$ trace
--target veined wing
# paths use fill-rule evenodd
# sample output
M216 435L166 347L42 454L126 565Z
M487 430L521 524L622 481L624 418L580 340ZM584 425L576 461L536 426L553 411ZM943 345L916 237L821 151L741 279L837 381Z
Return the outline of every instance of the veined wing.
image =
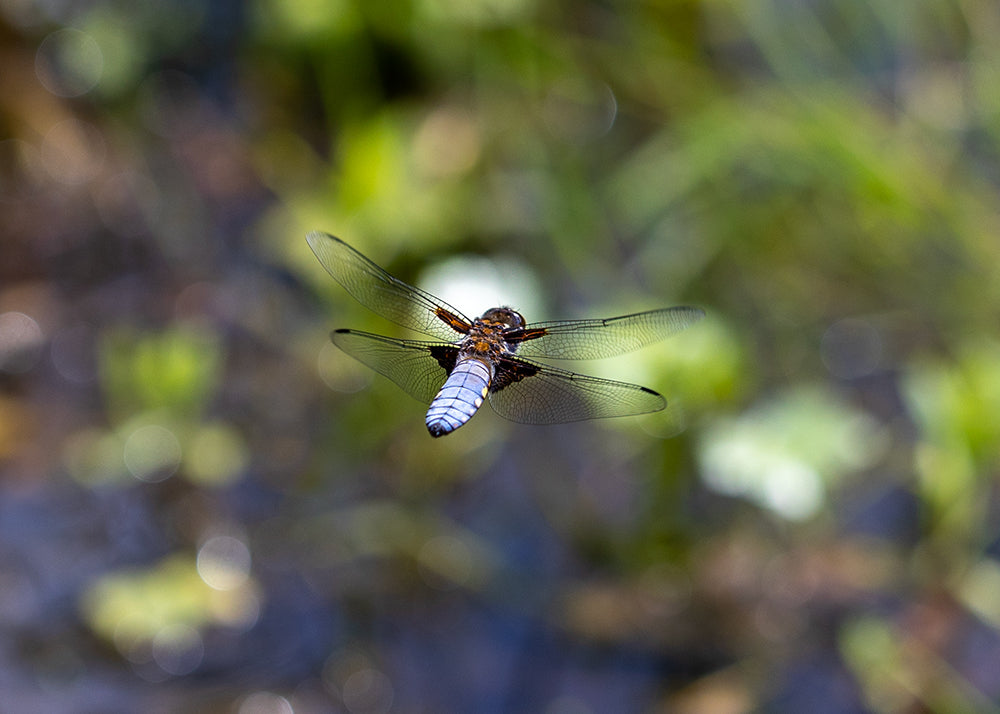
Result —
M394 382L410 395L425 404L429 404L445 381L457 358L457 347L453 345L397 339L354 330L337 330L331 334L331 341L346 353Z
M704 317L704 311L695 307L678 306L607 319L558 321L534 323L528 325L520 331L508 334L508 342L517 342L517 355L522 356L565 359L595 359L619 355L642 347L681 331Z
M515 422L530 424L553 424L600 418L634 415L662 410L666 405L665 399L656 392L637 385L582 375L517 358L505 357L501 361L489 393L490 406L500 415Z
M395 278L340 239L319 230L307 234L307 242L328 273L365 307L400 325L446 341L455 341L462 331L458 327L462 325L468 326L471 322L458 310L430 294Z

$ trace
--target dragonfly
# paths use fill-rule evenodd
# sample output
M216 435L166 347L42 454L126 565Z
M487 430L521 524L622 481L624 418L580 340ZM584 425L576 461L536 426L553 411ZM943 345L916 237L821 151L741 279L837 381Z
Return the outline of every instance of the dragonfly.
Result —
M510 307L494 307L472 320L444 301L389 274L344 241L324 232L312 231L306 240L325 270L362 305L394 323L429 336L433 341L401 339L349 329L338 329L330 334L333 345L392 381L410 395L428 406L425 423L432 437L446 436L467 423L487 400L499 416L523 424L552 424L656 412L667 407L664 397L652 389L633 384L578 374L534 361L538 358L588 360L619 355L642 347L683 330L704 317L704 311L697 307L677 306L611 318L526 323L522 315Z

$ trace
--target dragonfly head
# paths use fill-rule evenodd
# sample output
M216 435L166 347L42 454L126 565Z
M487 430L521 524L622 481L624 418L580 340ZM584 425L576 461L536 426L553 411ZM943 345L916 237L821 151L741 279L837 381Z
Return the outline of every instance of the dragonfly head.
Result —
M509 307L497 307L487 311L481 316L481 320L504 325L507 328L514 329L524 327L525 321L521 314Z

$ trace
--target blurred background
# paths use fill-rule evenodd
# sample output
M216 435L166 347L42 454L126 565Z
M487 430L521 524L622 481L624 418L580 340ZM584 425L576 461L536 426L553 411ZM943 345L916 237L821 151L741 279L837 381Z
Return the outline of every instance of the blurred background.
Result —
M132 3L107 0L0 0L0 710L13 712L484 713L1000 712L1000 336L1000 6L992 0L679 0L548 2L541 0L280 0ZM614 360L558 366L651 386L672 401L662 414L554 427L522 427L484 411L452 437L430 439L422 406L327 343L338 326L412 337L361 307L325 274L303 239L310 229L335 233L388 270L471 313L510 303L532 320L604 317L679 303L703 306L708 318L669 340Z

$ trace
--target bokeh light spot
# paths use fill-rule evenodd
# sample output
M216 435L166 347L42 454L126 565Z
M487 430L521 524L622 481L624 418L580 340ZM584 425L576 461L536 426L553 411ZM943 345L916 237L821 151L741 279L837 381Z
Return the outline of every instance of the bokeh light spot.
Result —
M473 256L466 256L449 259L427 270L421 275L419 284L471 317L479 316L487 310L500 305L509 305L522 314L528 322L539 320L540 306L539 300L540 290L535 274L518 261L500 258L488 259Z
M429 176L440 177L464 174L473 168L478 160L481 152L481 143L480 132L471 115L455 108L440 108L430 114L416 132L413 148L414 159L419 169Z
M618 110L617 101L611 88L605 84L591 85L579 78L574 78L557 84L552 87L542 106L542 115L548 129L554 137L576 144L583 144L605 135L611 130L617 117Z
M248 579L251 563L251 554L246 545L239 539L229 536L216 536L208 540L199 550L197 558L197 569L200 576L210 587L219 590L231 590L243 585Z
M226 626L245 631L251 628L259 619L262 605L262 596L259 588L253 580L248 578L243 586L230 590L211 590L219 596L210 600L210 612L215 621Z
M345 706L354 714L383 714L390 711L394 697L394 692L390 679L382 672L373 668L362 668L355 671L348 676L342 685L341 694Z
M92 90L99 83L104 67L104 58L100 47L92 36L80 30L68 28L56 31L48 35L40 44L36 54L35 63L36 76L42 85L54 95L68 98L81 96Z
M152 656L157 665L167 673L178 676L187 674L195 670L202 661L204 654L204 646L200 633L192 627L182 624L173 624L162 628L154 637L152 641Z
M10 373L22 373L31 369L37 362L44 338L41 328L35 320L26 314L18 312L0 313L0 371Z
M123 450L125 464L131 474L139 480L150 482L158 482L170 477L175 473L181 461L182 453L180 442L172 431L162 426L154 424L138 428L127 437Z
M294 710L287 698L269 692L259 691L246 696L240 703L237 710L237 714L293 714Z

